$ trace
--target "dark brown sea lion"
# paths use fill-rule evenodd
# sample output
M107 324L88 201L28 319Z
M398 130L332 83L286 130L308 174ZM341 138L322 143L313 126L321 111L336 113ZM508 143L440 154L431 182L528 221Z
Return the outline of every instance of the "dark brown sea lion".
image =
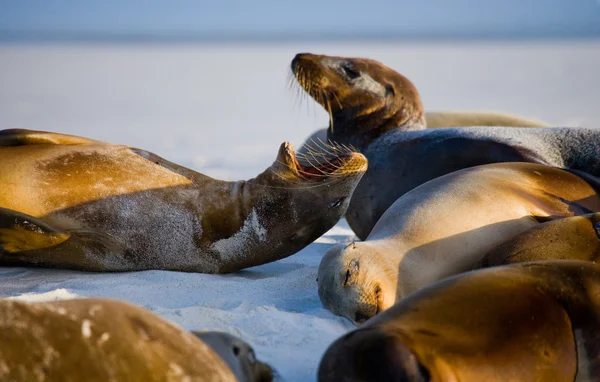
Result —
M230 272L284 258L302 249L335 225L346 209L349 197L368 165L363 155L337 147L328 147L332 152L318 154L312 165L299 163L290 144L282 144L274 164L255 178L247 181L227 182L214 179L173 163L144 150L60 134L22 130L4 130L0 134L0 265L28 265L68 268L92 271L124 271L158 269L215 273Z
M390 309L368 321L358 329L343 336L330 346L321 361L318 373L319 381L408 381L412 382L447 381L600 381L600 266L589 262L562 260L524 263L481 270L448 278L411 295Z
M39 303L27 303L5 299L0 301L0 379L4 381L188 381L269 381L270 369L268 365L260 363L261 374L237 373L227 365L246 364L256 366L258 361L239 354L236 361L229 360L227 347L214 346L229 341L228 336L220 333L211 334L211 341L206 342L160 318L149 311L121 301L105 299L79 299Z
M328 139L358 148L369 159L369 169L355 190L345 216L350 226L360 239L365 239L375 224L390 205L402 195L427 181L460 169L489 163L506 162L533 162L582 170L600 176L600 129L567 128L467 127L460 128L426 129L421 100L416 88L407 78L377 61L367 59L298 54L292 62L292 69L298 82L306 92L329 112L331 117Z
M565 170L538 164L521 162L491 164L464 169L432 180L403 195L389 208L377 223L365 241L332 246L323 257L318 272L318 292L323 305L334 313L359 323L379 313L410 294L445 277L472 270L484 255L495 247L517 235L550 220L582 215L600 210L600 190L597 179L588 175L584 177ZM533 241L543 246L548 238L544 237Z

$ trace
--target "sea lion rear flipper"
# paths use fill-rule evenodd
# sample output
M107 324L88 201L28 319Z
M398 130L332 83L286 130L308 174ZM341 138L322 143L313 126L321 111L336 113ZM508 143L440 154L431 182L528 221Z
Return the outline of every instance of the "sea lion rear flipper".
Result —
M49 132L21 129L8 129L4 130L0 130L0 147L5 146L17 146L39 144L72 145L80 145L93 143L97 141L81 137L63 134Z
M9 254L51 247L55 246L69 239L70 234L65 231L53 228L39 219L32 216L8 209L0 207L0 254Z
M16 211L0 207L0 265L34 266L39 265L50 267L66 268L93 271L118 271L124 269L124 251L110 235L86 229L80 229L64 230L50 225L38 218Z

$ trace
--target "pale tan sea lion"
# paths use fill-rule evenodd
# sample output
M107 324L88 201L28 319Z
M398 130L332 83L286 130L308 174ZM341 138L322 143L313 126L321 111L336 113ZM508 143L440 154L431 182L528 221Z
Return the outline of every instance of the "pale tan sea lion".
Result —
M586 171L598 176L600 172L600 129L564 128L472 127L436 129L427 129L421 99L415 86L407 78L379 62L368 59L305 54L298 54L292 62L292 69L299 84L311 97L329 112L331 120L327 138L339 143L354 145L369 159L369 169L356 188L345 216L350 226L359 238L364 240L384 212L402 195L427 181L460 169L489 163L508 162L531 162ZM479 116L468 122L480 122ZM444 115L451 120L453 113Z
M477 382L482 381L600 381L600 266L589 262L577 261L542 261L517 264L481 270L448 278L415 293L388 310L368 321L358 329L343 336L330 346L321 361L318 373L318 381L404 381L408 382L447 381Z
M379 313L413 292L446 277L471 270L485 254L508 239L545 221L600 211L600 195L589 175L585 179L568 171L535 163L498 163L464 169L432 180L414 189L397 200L381 218L365 241L332 246L324 256L318 270L318 292L323 305L334 313L359 323Z
M227 182L214 179L173 163L144 150L59 134L24 130L5 130L0 133L0 231L0 265L28 265L98 271L124 271L158 269L215 273L230 272L284 258L302 249L335 225L346 209L349 197L368 166L363 155L331 145L310 164L300 165L289 143L282 144L274 164L253 179L247 181Z
M121 301L105 299L82 299L37 303L28 303L4 299L0 301L0 380L7 381L135 381L269 381L268 373L251 375L247 374L234 374L219 352L219 347L214 348L193 334L183 330L153 314L149 311ZM256 359L246 359L238 362L256 364ZM218 342L220 334L213 334L212 343Z

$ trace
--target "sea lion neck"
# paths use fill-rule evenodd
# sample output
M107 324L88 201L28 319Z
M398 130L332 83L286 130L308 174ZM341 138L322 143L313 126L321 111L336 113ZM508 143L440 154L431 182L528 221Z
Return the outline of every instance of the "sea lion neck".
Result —
M424 116L422 112L399 124L397 116L388 117L384 117L377 114L383 114L382 110L374 113L357 117L353 117L347 113L340 112L335 114L330 122L327 134L329 140L347 145L351 145L361 151L365 149L374 141L387 133L391 131L413 131L426 129L426 124ZM403 111L398 112L403 114Z

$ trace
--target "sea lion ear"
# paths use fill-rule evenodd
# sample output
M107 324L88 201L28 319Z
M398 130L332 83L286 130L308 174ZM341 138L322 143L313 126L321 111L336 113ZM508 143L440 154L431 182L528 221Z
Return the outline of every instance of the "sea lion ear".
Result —
M294 151L290 143L286 141L281 144L278 153L277 157L272 166L273 170L279 173L289 173L293 174L296 167L296 163Z

